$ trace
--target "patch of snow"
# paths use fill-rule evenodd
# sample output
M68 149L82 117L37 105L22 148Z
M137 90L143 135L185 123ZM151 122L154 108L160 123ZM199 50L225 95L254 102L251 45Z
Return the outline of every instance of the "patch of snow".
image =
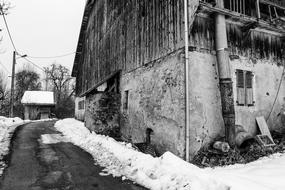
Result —
M44 134L42 135L41 136L41 140L43 144L54 144L62 142L67 142L67 140L60 134Z
M2 116L0 116L0 176L2 175L3 171L6 166L5 162L3 160L4 156L8 154L9 152L11 138L14 132L18 126L28 123L37 122L52 121L56 119L50 119L36 120L30 121L32 120L23 120L17 117L13 118L9 118ZM55 139L58 141L56 142L64 141L63 136L62 138Z
M96 163L105 168L102 172L102 175L112 174L114 176L123 176L147 188L154 190L175 189L184 190L188 189L195 190L227 190L230 188L219 180L216 180L215 176L209 175L206 171L186 162L169 152L167 152L157 159L147 154L144 154L133 149L131 145L123 142L118 142L109 137L92 133L85 127L83 123L73 119L66 119L56 122L55 126L69 141L90 153L93 157Z
M8 154L9 150L10 142L12 136L15 130L18 126L23 124L27 122L28 121L23 121L23 120L17 117L15 118L8 118L1 116L0 117L0 176L1 176L6 165L3 160L3 157Z
M153 190L170 190L175 189L184 190L188 189L195 190L243 190L247 189L252 190L285 190L284 178L285 174L285 153L281 153L275 154L269 157L265 157L252 163L244 164L237 164L229 166L212 168L206 168L202 169L177 157L168 151L159 158L153 158L152 156L144 154L133 149L131 145L126 143L116 141L109 137L96 134L94 132L90 133L83 123L73 119L67 119L56 122L55 127L64 134L69 141L90 153L93 157L96 163L106 168L101 173L101 175L111 174L114 176L121 176L123 180L127 178L141 185Z
M21 103L26 104L44 104L51 105L55 104L54 99L54 94L53 92L45 91L25 91L25 92L22 98Z
M246 164L237 164L225 167L218 167L214 169L207 168L206 171L210 173L214 176L219 176L223 181L223 182L231 187L231 190L240 190L244 189L257 190L284 190L285 188L284 178L285 174L285 154L277 153L268 157L264 157L254 162Z

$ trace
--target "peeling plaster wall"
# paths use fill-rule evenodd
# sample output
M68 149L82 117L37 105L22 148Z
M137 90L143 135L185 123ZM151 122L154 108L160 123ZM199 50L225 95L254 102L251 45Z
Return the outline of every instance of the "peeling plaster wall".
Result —
M283 69L277 62L270 60L266 60L260 59L254 60L241 56L237 59L231 60L233 81L234 92L235 102L236 102L237 93L236 84L236 77L235 70L238 69L252 71L254 75L253 82L253 89L255 105L251 107L244 106L240 106L235 103L236 121L236 125L242 125L246 130L252 134L256 134L257 128L255 118L258 116L263 116L267 119L273 104L275 97L277 93ZM282 130L281 116L280 113L282 108L284 111L285 95L285 82L283 77L283 81L281 85L280 92L270 118L267 123L271 130L279 130L284 131L284 126Z
M190 62L190 126L190 156L194 156L197 151L215 138L220 136L224 136L224 125L222 115L221 104L221 100L219 88L219 78L217 70L216 56L210 54L197 52L189 52Z
M128 104L128 108L127 110L121 107L122 112L121 121L121 131L124 138L130 140L135 143L145 142L145 132L147 128L151 128L154 132L151 139L151 143L154 144L160 155L166 151L170 151L179 156L184 158L185 150L185 109L184 58L184 54L178 51L175 53L165 57L146 66L129 73L123 74L121 81L121 87L122 95L127 89L129 93ZM126 98L123 94L122 101Z
M124 138L136 143L145 141L145 132L146 128L151 128L154 132L152 138L152 142L160 152L170 151L183 158L185 155L185 98L184 53L177 53L159 61L152 65L137 70L122 76L121 87L122 93L127 90L129 91L128 110L121 109L122 114L121 119L121 131ZM216 57L210 54L195 52L189 52L190 60L190 153L190 157L194 156L200 148L213 141L214 138L224 136L224 127L221 109L221 105L218 74L217 75ZM122 95L122 105L125 97Z

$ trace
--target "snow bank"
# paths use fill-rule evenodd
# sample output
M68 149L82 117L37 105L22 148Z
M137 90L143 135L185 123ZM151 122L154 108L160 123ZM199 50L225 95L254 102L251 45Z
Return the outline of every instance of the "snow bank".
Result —
M6 165L5 164L3 161L3 157L8 154L9 150L10 140L13 133L18 126L26 122L17 117L15 118L8 118L1 116L0 117L0 176L1 176Z
M27 120L23 120L17 117L15 118L8 118L1 116L0 117L0 176L1 176L6 165L3 160L3 157L9 153L10 141L13 134L17 127L23 124L35 122L40 122L56 120L54 119L35 120L33 121ZM56 139L58 143L60 141L64 141L62 138L60 139ZM51 143L51 138L46 137L46 141L50 140ZM54 141L55 137L52 140Z
M90 133L83 123L73 119L67 119L56 122L55 127L62 132L64 136L77 146L79 146L91 154L96 162L97 163L105 168L103 172L106 174L111 174L114 176L123 176L123 180L125 177L141 185L153 190L162 190L167 189L171 190L177 189L181 190L185 189L198 190L227 190L229 188L213 178L213 176L209 175L203 170L193 165L186 162L169 152L167 152L159 158L154 158L151 156L137 151L132 148L131 144L116 141L110 137L94 134L96 133Z
M218 167L214 169L209 168L205 170L212 175L221 178L225 184L229 185L232 188L229 190L242 190L246 189L253 190L285 190L284 176L285 178L285 154L278 153L268 157L261 158L261 159L251 163L245 164L238 164L230 166L224 167Z

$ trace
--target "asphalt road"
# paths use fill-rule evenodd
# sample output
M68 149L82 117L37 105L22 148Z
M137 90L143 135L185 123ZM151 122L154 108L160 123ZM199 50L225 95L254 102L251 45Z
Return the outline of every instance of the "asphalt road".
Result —
M3 190L141 190L146 189L133 184L128 181L123 181L119 178L114 178L111 176L100 176L99 174L102 170L102 168L95 165L92 156L86 152L70 143L44 144L39 140L42 134L52 134L57 133L53 126L55 122L40 122L38 123L33 123L22 126L17 130L13 138L12 145L12 149L9 160L9 164L0 180L0 189Z

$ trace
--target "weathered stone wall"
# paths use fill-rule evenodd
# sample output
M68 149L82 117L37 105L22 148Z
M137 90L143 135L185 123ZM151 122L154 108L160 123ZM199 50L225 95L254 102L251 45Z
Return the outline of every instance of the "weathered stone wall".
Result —
M134 142L144 142L146 128L151 128L154 132L152 138L152 142L161 154L165 151L170 151L181 157L185 157L185 66L184 52L178 52L161 60L153 65L139 69L133 72L123 75L121 85L122 93L127 90L129 91L129 107L127 111L121 107L122 114L122 133L125 139L128 139ZM189 52L190 56L190 147L190 156L193 156L202 147L217 137L224 135L224 126L222 117L218 73L217 75L216 57L210 54L195 52ZM121 101L124 102L124 96Z
M119 114L120 108L120 95L116 93L110 92L105 92L103 93L99 93L87 96L86 99L86 106L87 104L85 115L85 121L86 127L90 130L95 132L99 134L107 135L116 138L120 138L120 133L119 120L120 112Z
M221 101L219 86L219 77L217 71L217 65L216 56L207 53L193 52L189 52L190 73L190 141L190 157L192 157L197 151L208 143L212 141L217 137L224 136L224 125L222 116Z
M179 156L184 158L185 150L185 109L184 64L184 54L178 51L177 52L153 63L140 68L132 72L123 75L121 80L122 102L121 110L123 114L121 118L121 129L124 139L129 140L135 143L145 142L145 132L147 128L151 128L153 132L151 143L154 144L157 150L160 154L166 151L170 151ZM128 91L128 109L125 109L123 105L126 98L124 94L125 91Z
M255 134L257 129L255 118L258 116L263 116L267 119L272 108L278 89L283 70L283 66L280 66L280 64L273 60L263 59L250 59L246 57L239 56L235 59L231 60L234 91L235 103L237 95L236 87L236 77L235 70L240 69L250 71L252 71L254 75L253 80L253 95L255 103L252 107L235 105L236 117L236 124L241 125L250 133ZM284 110L285 100L285 82L283 77L283 81L281 84L279 95L277 98L276 103L269 119L267 123L271 130L284 130L284 126L282 126L281 119L281 110Z

